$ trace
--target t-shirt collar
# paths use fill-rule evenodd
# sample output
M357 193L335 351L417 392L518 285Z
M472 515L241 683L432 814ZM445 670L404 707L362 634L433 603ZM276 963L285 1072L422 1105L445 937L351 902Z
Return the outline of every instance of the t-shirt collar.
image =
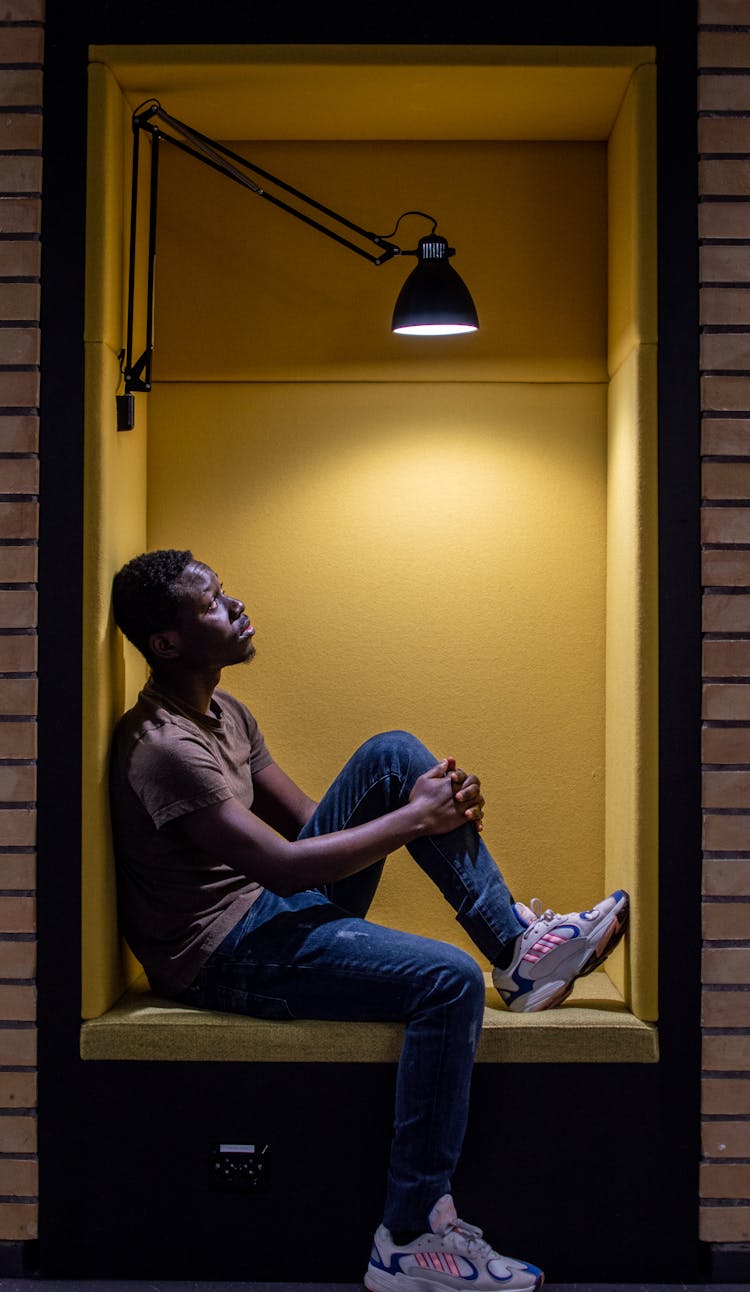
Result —
M157 702L175 713L185 717L194 722L198 725L213 731L223 730L223 709L214 695L211 701L211 713L207 714L191 706L181 699L166 691L158 685L151 674L141 694L146 699Z

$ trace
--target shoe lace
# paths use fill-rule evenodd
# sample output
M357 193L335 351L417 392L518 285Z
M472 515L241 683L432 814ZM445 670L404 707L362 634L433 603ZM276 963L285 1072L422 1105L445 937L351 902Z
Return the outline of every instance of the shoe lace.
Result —
M537 920L541 920L548 922L565 917L549 908L543 910L541 899L537 898L533 898L529 904L530 909L532 910ZM598 910L594 907L589 910L581 913L581 915L588 916L597 916Z
M536 897L531 899L529 906L538 920L542 920L550 922L557 917L556 912L550 908L544 909L540 898Z
M483 1230L458 1218L440 1227L438 1231L443 1239L455 1239L448 1244L453 1249L457 1248L477 1256L486 1255L492 1251L490 1244L483 1239Z

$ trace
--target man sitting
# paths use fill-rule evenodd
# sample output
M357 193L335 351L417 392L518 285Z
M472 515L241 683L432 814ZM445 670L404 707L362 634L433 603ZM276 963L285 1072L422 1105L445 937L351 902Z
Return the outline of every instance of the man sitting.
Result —
M602 964L625 931L628 895L619 890L589 911L561 915L516 903L481 837L484 803L478 778L459 769L453 757L437 758L405 731L374 736L356 752L317 804L274 761L249 710L219 686L222 669L255 657L254 631L242 601L225 593L216 574L186 551L149 552L132 560L114 577L113 602L117 624L148 660L152 674L136 705L119 722L112 751L111 796L122 929L156 991L199 1007L274 1019L397 1020L405 1024L383 1221L376 1232L365 1282L371 1292L389 1292L396 1284L441 1292L470 1278L480 1292L495 1287L525 1291L540 1287L544 1276L536 1266L500 1255L456 1214L450 1189L467 1122L471 1073L484 1013L484 977L473 958L449 944L371 924L365 918L387 854L403 845L440 890L479 950L493 966L493 982L510 1009L527 1013L560 1005L578 977Z

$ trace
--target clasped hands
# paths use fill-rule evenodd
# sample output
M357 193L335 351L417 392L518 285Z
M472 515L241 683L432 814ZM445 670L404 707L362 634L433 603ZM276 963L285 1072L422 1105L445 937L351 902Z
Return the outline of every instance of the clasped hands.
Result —
M480 833L483 827L483 810L485 801L481 791L479 777L457 767L455 758L447 757L419 777L415 783L410 796L410 802L419 802L427 811L430 818L430 832L437 834L447 832L466 822L473 823Z

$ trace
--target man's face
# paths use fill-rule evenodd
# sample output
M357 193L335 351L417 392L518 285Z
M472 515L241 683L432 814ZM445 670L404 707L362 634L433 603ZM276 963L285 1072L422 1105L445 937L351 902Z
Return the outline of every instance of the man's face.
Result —
M175 644L182 662L196 668L213 667L218 668L249 660L255 656L254 629L246 613L243 602L225 594L215 572L200 562L190 562L177 584L180 597Z

